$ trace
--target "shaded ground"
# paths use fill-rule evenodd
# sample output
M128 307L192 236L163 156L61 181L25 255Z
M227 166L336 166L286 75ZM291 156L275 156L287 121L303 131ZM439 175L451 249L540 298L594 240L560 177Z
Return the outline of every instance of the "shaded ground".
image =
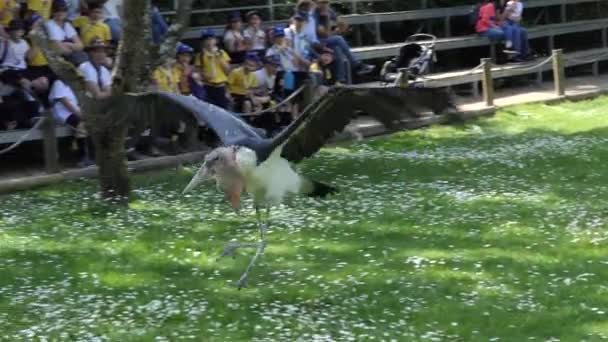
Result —
M331 341L335 340L456 341L596 341L608 339L608 256L607 205L608 97L588 102L510 107L496 117L459 127L438 127L327 149L301 167L306 173L339 186L342 192L328 200L298 199L275 211L269 249L251 278L251 288L239 292L231 286L250 257L215 261L226 242L233 238L255 239L252 211L236 217L211 186L185 198L179 195L195 168L136 177L137 198L128 210L118 211L99 203L93 196L94 182L80 181L0 198L0 340L32 340L34 336L70 340L161 341L165 340L246 341Z

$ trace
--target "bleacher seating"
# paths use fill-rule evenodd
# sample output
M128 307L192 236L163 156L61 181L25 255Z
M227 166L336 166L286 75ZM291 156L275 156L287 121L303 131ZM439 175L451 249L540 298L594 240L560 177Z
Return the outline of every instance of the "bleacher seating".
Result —
M344 16L345 21L352 25L375 25L376 41L382 41L380 34L380 24L391 22L416 21L439 19L443 18L445 25L445 37L438 40L436 50L440 51L483 46L490 46L486 38L474 35L452 37L450 25L451 18L468 15L472 6L456 6L458 7L434 8L420 10L383 13L356 14ZM574 33L597 31L602 30L602 43L604 48L608 47L608 19L598 19L567 22L567 6L577 4L599 2L607 2L608 0L531 0L526 2L526 8L536 8L561 6L561 23L537 26L529 29L530 39L548 38L548 46L551 50L555 47L554 40L556 36ZM461 84L475 84L474 89L480 78L481 72L456 71L447 73L427 75L423 81L425 86L434 87L451 86ZM380 44L354 48L355 55L362 59L388 58L396 55L403 42L393 44ZM567 67L583 64L595 56L602 60L608 60L605 49L594 49L580 52L566 53L565 58ZM497 78L534 73L539 71L526 71L520 67L511 66L498 67L493 69L493 77ZM0 132L0 146L14 142L23 136L24 130ZM57 138L71 136L72 132L67 126L57 126L56 131ZM198 38L201 27L193 27L187 33L185 38ZM42 140L43 135L40 129L32 133L25 141ZM541 71L550 69L552 64L547 64ZM268 24L286 24L284 20ZM218 34L222 32L223 27L216 27Z

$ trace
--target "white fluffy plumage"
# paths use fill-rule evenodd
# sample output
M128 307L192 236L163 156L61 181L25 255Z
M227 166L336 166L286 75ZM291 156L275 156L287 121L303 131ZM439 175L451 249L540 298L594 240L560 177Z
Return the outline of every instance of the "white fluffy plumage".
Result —
M241 147L236 154L236 161L245 179L246 191L253 196L256 202L264 202L268 204L280 204L286 196L299 193L302 188L303 181L301 176L295 172L288 161L281 157L281 148L276 149L262 164L257 165L257 160L255 152L247 148Z

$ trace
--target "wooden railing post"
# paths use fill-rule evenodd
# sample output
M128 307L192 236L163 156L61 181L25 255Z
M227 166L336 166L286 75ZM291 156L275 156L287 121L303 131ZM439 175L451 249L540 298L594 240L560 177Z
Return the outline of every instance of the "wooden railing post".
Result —
M305 81L304 86L305 87L303 91L302 92L302 105L300 109L301 110L303 110L311 104L314 100L315 92L315 88L312 80L309 79Z
M45 168L47 173L56 173L60 171L59 164L59 160L57 140L56 133L55 129L56 129L55 121L52 112L48 110L44 112L44 116L39 120L44 120L41 126L43 138L44 154L45 164Z
M400 88L406 88L408 87L409 79L409 69L407 68L402 68L398 69L398 78L397 83Z
M557 96L565 96L565 67L564 63L563 50L558 49L553 51L553 69L554 75L555 91Z
M483 98L486 105L490 107L494 105L494 87L492 73L492 58L482 58L481 61L483 68L482 80L483 94Z

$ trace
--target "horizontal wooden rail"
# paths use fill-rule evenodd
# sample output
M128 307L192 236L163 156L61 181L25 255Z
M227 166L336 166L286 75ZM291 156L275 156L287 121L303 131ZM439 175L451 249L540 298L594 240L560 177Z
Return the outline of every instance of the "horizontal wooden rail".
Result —
M604 30L608 28L608 19L596 19L594 20L584 20L573 22L537 26L528 29L529 39L547 37L551 38L556 36L573 33L586 32L598 30ZM485 46L489 46L488 38L477 35L464 36L448 38L442 38L437 40L436 51L441 51L465 48ZM357 48L352 50L355 56L363 60L379 58L384 58L396 56L404 43L397 43L393 44L387 44Z
M357 14L345 15L340 17L346 22L351 25L361 25L382 23L395 22L436 19L464 16L468 15L471 11L472 5L464 5L466 6L445 7L406 11ZM556 6L563 6L565 12L565 6L585 3L604 2L608 0L531 0L525 2L526 8L538 8ZM188 30L185 36L186 39L197 38L201 30L205 28L212 28L216 30L219 35L223 34L224 28L223 24L214 26L194 27ZM287 20L270 20L269 25L287 25ZM376 41L382 41L379 30L376 30ZM204 10L196 11L192 14L200 13L204 13ZM451 32L450 28L446 27L446 32ZM450 25L449 20L446 20L446 25ZM472 0L472 4L476 3Z

